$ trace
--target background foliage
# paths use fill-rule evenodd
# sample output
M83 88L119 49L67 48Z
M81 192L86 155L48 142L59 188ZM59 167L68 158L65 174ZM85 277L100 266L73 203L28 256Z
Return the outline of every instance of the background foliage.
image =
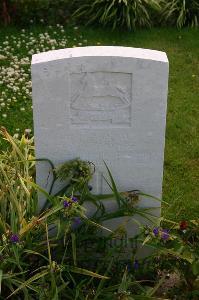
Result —
M162 7L162 22L164 23L168 23L172 25L174 25L180 28L184 26L198 27L199 25L199 1L197 0L167 0L169 1L165 1L163 6Z
M41 23L52 24L74 22L85 24L91 23L120 28L122 27L130 29L135 29L141 27L148 27L152 25L171 25L179 27L187 26L198 27L199 23L199 5L198 0L113 0L75 0L73 1L67 0L2 0L0 7L2 22L6 25L13 23L18 24Z
M13 23L18 24L43 23L53 24L60 23L64 23L68 22L69 16L71 15L71 11L77 8L75 1L65 0L11 0L9 1L5 0L1 3L2 19L5 24Z
M157 0L111 0L98 0L92 1L88 0L84 5L80 6L80 8L76 11L75 16L78 18L83 17L89 21L85 21L88 24L96 22L101 24L105 26L106 25L110 25L113 29L117 27L125 27L129 29L134 29L140 27L147 27L151 26L152 22L152 12L157 12L161 9Z

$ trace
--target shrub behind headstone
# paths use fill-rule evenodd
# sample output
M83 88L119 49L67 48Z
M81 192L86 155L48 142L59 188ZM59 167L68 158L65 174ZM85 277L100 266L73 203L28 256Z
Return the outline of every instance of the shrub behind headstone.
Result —
M68 20L70 15L72 14L71 11L74 6L74 1L64 0L12 0L10 1L4 0L0 6L2 6L1 8L2 22L6 25L10 24L9 23L26 25L32 23L47 23L49 24L64 23Z

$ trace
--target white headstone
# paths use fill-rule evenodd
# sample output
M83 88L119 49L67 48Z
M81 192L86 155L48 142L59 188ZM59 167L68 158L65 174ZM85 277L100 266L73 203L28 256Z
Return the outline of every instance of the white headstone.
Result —
M49 158L57 165L67 160L79 157L80 159L92 161L96 166L97 171L93 179L94 192L99 193L109 192L109 188L103 178L102 174L107 174L103 160L109 167L120 191L125 191L136 189L155 196L161 199L162 186L166 115L168 76L168 61L166 53L152 50L124 47L101 47L86 47L56 50L33 55L32 64L32 76L34 123L34 132L37 158ZM47 164L37 163L37 181L41 186L46 187L49 168ZM139 204L144 207L155 207L161 204L150 199L143 198Z

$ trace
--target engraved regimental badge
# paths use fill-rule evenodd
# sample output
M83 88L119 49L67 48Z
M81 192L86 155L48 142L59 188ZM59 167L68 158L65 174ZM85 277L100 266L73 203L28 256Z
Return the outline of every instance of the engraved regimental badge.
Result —
M70 107L71 111L71 125L81 125L91 127L99 127L103 126L110 127L129 127L131 124L131 110L132 88L132 74L117 72L85 72L81 73L71 73L71 89L72 91Z

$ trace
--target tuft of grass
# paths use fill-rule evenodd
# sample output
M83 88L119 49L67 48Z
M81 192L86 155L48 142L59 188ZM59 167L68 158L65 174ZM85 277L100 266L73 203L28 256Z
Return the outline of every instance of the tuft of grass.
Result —
M48 33L51 39L56 39L55 49L60 48L77 46L98 45L117 45L133 47L147 48L165 51L168 56L170 64L169 92L166 137L165 160L163 188L163 200L171 204L170 208L163 205L163 215L168 218L179 220L197 217L199 209L198 193L199 155L199 144L197 136L199 129L198 115L199 107L198 95L199 91L199 32L195 29L187 29L179 30L171 28L154 28L150 30L141 30L133 33L121 31L104 30L100 28L72 27L65 28L33 26L25 30L25 38L21 29L8 27L0 29L0 55L7 55L3 43L7 39L13 49L13 53L5 60L0 60L0 66L5 66L10 64L13 55L21 58L26 57L32 58L28 52L32 46L34 50L44 51L37 45L41 44L41 34ZM0 117L0 124L6 127L12 134L16 133L16 128L21 134L27 128L32 128L33 123L32 119L31 98L23 99L23 93L17 97L17 102L6 103L6 107L1 106ZM28 41L32 32L35 40L35 44L27 49L25 43L23 47L17 48L13 38ZM2 94L6 89L6 84L0 85L0 98L2 98ZM44 49L48 50L52 48L46 40ZM30 78L30 64L25 71ZM13 97L14 93L9 92L7 97ZM23 111L19 110L22 106L26 109ZM0 146L6 148L4 142ZM6 118L1 116L6 113ZM0 82L2 76L0 72Z

